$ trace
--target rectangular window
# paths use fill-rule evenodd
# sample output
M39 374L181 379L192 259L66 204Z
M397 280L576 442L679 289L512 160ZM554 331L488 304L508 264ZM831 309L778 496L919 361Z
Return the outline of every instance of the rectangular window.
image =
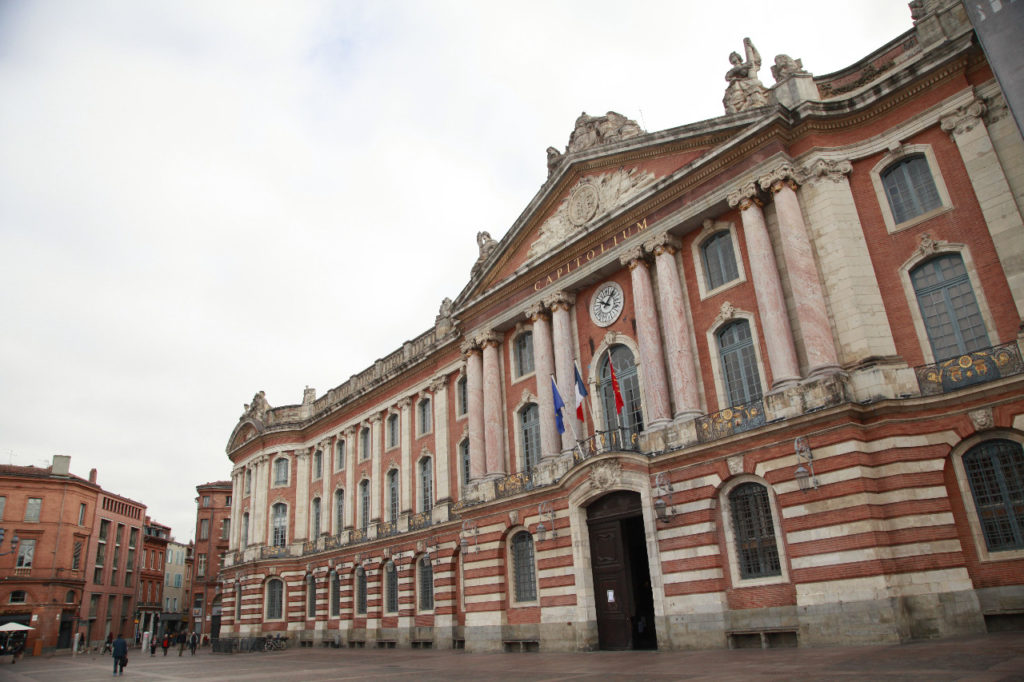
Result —
M22 539L18 546L18 553L16 563L16 567L21 568L27 568L33 566L33 560L36 543L36 539Z
M205 576L206 568L207 556L205 553L197 554L196 567L196 573L197 577L201 577Z
M41 503L42 502L41 498L29 498L27 501L24 522L39 522L40 517Z
M202 499L202 506L205 507L209 507L210 505L210 496L203 496Z
M1 519L2 521L5 508L6 497L4 496L0 496L0 521Z
M73 547L72 566L72 570L79 570L81 561L81 554L83 543L80 541L75 541Z
M209 538L209 519L202 519L200 522L199 540L205 540Z
M90 596L89 617L94 619L97 615L100 597L97 593Z
M230 532L230 519L223 519L222 522L221 539L228 539Z
M100 524L99 535L98 537L100 541L105 542L107 539L109 534L110 520L103 519Z
M85 503L81 503L79 508L78 525L85 525L85 521L87 509L87 505Z
M230 496L226 496L225 501L225 506L230 507L232 503L232 496L228 495Z
M320 479L322 476L322 450L316 450L313 457L313 479Z
M174 587L179 587L179 589L182 585L182 575L177 573L174 577Z

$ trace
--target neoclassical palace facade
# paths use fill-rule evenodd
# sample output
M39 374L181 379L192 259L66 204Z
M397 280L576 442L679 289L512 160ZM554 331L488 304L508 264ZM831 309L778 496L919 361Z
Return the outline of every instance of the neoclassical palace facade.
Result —
M816 77L788 55L775 57L771 87L759 81L760 56L751 40L730 57L724 116L650 134L622 115L580 116L564 151L548 149L548 180L500 241L479 233L480 255L461 294L443 302L434 327L322 396L307 388L301 404L274 407L258 392L235 427L226 449L233 466L229 547L219 572L222 639L282 633L309 645L460 648L477 651L780 646L886 642L978 632L1019 622L1024 612L1024 369L1021 356L1024 303L1024 143L958 0L912 2L913 28L841 72Z

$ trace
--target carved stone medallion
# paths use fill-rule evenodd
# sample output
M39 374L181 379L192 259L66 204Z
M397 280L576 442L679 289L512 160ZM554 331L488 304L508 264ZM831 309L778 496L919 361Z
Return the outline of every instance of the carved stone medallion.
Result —
M621 464L616 460L605 460L595 464L592 468L590 474L590 479L594 486L600 490L607 490L613 488L618 487L621 481Z
M969 412L969 416L976 430L978 431L992 428L994 424L994 420L992 410L989 408L981 408L983 409L974 410Z
M567 210L567 216L570 222L577 227L581 227L591 220L597 212L599 205L599 199L597 190L591 183L585 183L576 187L570 194Z

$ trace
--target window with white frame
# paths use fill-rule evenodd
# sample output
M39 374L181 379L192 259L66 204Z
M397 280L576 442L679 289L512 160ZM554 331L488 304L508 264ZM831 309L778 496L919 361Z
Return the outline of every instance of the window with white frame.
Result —
M364 616L367 612L367 588L365 571L361 565L355 569L355 589L356 613Z
M434 597L433 566L429 555L422 555L417 563L419 602L419 611L432 611L434 608Z
M387 448L393 448L399 445L399 414L391 414L387 419L386 425L387 439Z
M524 530L516 533L511 539L511 557L514 588L514 597L517 602L534 601L537 597L533 539L530 533Z
M962 256L954 253L947 253L928 260L911 270L910 275L917 301L935 360L939 361L985 348L990 346L989 338Z
M739 274L733 242L732 235L729 230L722 230L710 236L702 242L700 248L701 260L704 267L705 282L707 291L712 291L738 278Z
M241 547L246 547L249 543L249 512L243 512L242 517L242 522L239 542Z
M335 466L335 470L338 471L344 470L346 465L345 461L346 459L346 441L343 439L338 439L335 450L336 451Z
M209 533L210 519L201 519L200 522L199 536L198 540L205 540L209 538Z
M246 495L252 494L251 493L252 472L251 469L246 469L245 473L244 482L244 490Z
M36 539L26 539L22 538L18 546L16 562L15 566L18 568L28 568L33 565L34 557L34 551L36 547Z
M433 495L433 486L432 459L428 456L420 460L419 469L419 487L421 512L427 512L432 509Z
M369 481L365 479L359 483L360 521L360 528L364 531L368 530L370 519L370 508L369 504L370 500Z
M39 522L40 516L42 498L28 498L27 500L24 521L34 523Z
M534 403L529 403L522 408L519 413L520 431L523 458L522 470L529 474L539 462L541 457L540 436L540 418L538 405Z
M522 377L534 372L534 363L532 331L525 331L517 335L513 343L513 359L517 377Z
M345 518L344 509L345 494L343 489L336 489L334 493L334 506L335 524L336 532L339 533L344 529Z
M313 480L321 479L323 472L323 452L318 448L314 453L312 467L312 474Z
M331 571L330 590L330 604L331 602L330 612L332 617L338 617L340 614L340 598L341 592L340 577L337 571Z
M265 606L266 618L271 619L281 619L283 616L283 599L284 585L282 579L273 578L268 581L265 588L266 600Z
M27 592L23 590L15 590L10 593L9 599L9 603L14 604L23 604L27 602Z
M310 528L310 538L315 539L320 535L321 529L321 501L318 496L311 501Z
M419 428L419 434L424 434L429 433L432 429L432 419L431 400L428 398L423 398L417 405L418 424Z
M468 384L466 376L460 376L456 383L456 412L457 416L465 416L468 412Z
M288 538L287 533L287 504L279 502L272 506L271 524L272 530L272 546L279 547L283 547L287 545Z
M308 619L315 619L316 615L316 583L313 575L307 575L305 580L306 594L306 610Z
M601 396L606 429L621 427L632 433L640 433L644 427L642 407L637 370L633 354L627 346L619 344L611 346L603 358L599 369L600 383L599 391ZM616 402L611 376L613 366L623 404L621 415L616 410Z
M284 457L279 457L274 462L274 485L287 485L289 480L289 460Z
M365 460L369 458L371 454L370 449L370 430L368 427L364 427L360 430L359 455L359 460Z
M746 579L781 575L781 567L776 536L767 488L759 483L751 481L736 486L728 493L729 507L735 546L735 554L740 577Z
M729 406L737 406L760 399L762 395L760 376L757 365L757 359L750 330L749 321L740 319L733 322L720 329L716 335L722 372L722 380L728 399Z
M398 573L394 561L387 561L384 567L385 589L385 612L390 613L396 613L398 610Z
M1024 450L1020 443L1005 439L991 439L978 444L966 452L962 458L963 467L970 489L975 512L980 525L981 534L989 552L995 552L1024 549Z
M902 223L941 207L942 202L927 159L924 154L914 154L894 163L881 172L880 177L895 224Z
M398 471L395 469L388 471L387 478L388 502L389 520L395 523L398 519L399 513L399 482Z

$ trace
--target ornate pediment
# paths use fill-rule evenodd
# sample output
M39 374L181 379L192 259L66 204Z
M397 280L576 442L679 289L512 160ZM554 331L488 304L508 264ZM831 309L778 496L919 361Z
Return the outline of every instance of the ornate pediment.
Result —
M540 226L538 238L533 242L528 253L530 258L544 253L561 244L583 229L596 218L625 203L655 181L655 174L634 169L620 169L613 172L581 179L551 217Z

